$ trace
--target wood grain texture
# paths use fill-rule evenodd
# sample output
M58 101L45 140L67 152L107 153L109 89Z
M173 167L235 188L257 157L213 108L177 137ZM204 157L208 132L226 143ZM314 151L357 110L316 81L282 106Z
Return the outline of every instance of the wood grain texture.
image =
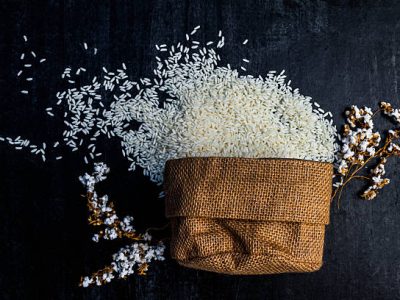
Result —
M32 1L0 0L0 134L13 136L22 135L36 141L52 141L62 132L62 120L49 119L42 109L56 102L55 93L61 88L60 75L66 65L90 64L92 68L119 66L122 60L128 65L131 78L151 75L156 51L154 44L184 40L184 34L198 24L202 26L198 37L202 42L214 38L220 28L224 31L227 43L221 54L234 65L239 65L241 58L246 57L252 60L247 69L249 73L266 75L267 71L285 69L294 86L299 88L303 94L310 95L326 109L332 111L338 124L342 122L342 112L346 106L353 103L373 106L384 99L399 107L400 37L400 1L341 0L323 1L302 0L216 1L149 0L101 1ZM25 152L18 152L0 143L0 299L396 299L400 298L400 193L399 162L392 164L390 171L392 182L375 201L365 202L357 199L358 184L348 188L340 209L332 206L331 223L327 228L324 265L321 271L310 274L289 274L269 276L226 276L182 268L172 261L153 265L147 277L135 277L100 288L84 289L76 287L80 276L103 266L118 247L118 243L102 243L100 247L90 242L90 230L86 223L86 206L80 195L82 191L77 178L86 169L79 154L65 153L65 160L45 164ZM112 175L105 187L117 204L118 210L134 215L139 228L165 224L163 203L157 199L158 189L139 173L129 173L116 143L103 145L107 162L112 168ZM32 92L27 98L18 92L26 84L15 77L20 65L19 55L24 49L22 34L29 36L29 47L47 58L47 63L33 74ZM83 50L83 41L100 49L95 60L91 59ZM240 43L247 38L249 42L245 48Z

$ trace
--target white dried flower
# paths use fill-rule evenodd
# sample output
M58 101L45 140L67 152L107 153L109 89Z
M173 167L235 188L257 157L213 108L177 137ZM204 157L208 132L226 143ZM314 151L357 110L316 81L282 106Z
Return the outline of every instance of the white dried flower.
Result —
M99 163L94 166L93 175L85 174L79 178L81 182L85 187L87 191L88 205L92 214L89 218L90 222L98 226L105 226L100 231L92 236L93 242L99 242L100 239L111 240L124 237L135 241L134 243L124 247L114 254L112 263L107 267L97 272L90 277L86 276L81 279L81 286L86 287L93 285L101 285L109 282L116 277L123 278L135 273L136 269L138 274L144 275L148 268L148 264L153 261L164 260L164 254L165 246L161 242L155 245L148 244L152 241L152 236L147 232L142 235L136 233L132 223L134 219L130 216L126 216L120 220L113 207L113 204L106 195L99 197L95 189L97 183L106 179L106 175L109 173L109 169L105 163Z
M369 107L358 108L357 106L352 106L346 113L346 123L343 128L343 135L340 139L342 143L341 148L336 165L339 177L339 181L334 183L335 191L334 196L343 189L344 185L352 179L357 178L368 180L371 185L361 194L361 197L368 200L374 199L377 195L379 190L390 183L390 179L382 177L385 175L385 166L388 157L395 155L400 156L400 148L392 141L400 137L400 129L397 128L389 130L384 144L381 146L381 133L374 131L374 124L372 119L375 114ZM388 102L380 102L380 109L387 115L392 117L397 121L398 110L393 108ZM379 157L380 161L371 171L371 174L365 175L360 175L359 172L375 157Z
M98 234L94 234L92 238L92 241L97 242L99 242L99 235Z
M93 279L88 277L89 276L85 276L82 281L82 285L83 287L87 287L93 283Z

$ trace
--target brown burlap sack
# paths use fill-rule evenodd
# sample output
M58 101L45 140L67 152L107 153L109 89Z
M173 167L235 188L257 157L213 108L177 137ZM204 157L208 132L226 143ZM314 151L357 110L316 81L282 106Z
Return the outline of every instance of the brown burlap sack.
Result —
M309 272L318 270L322 264L325 225L329 222L330 199L331 195L332 164L291 159L209 158L186 158L167 161L165 172L166 214L172 224L171 255L181 265L193 268L228 274L268 274L288 272Z

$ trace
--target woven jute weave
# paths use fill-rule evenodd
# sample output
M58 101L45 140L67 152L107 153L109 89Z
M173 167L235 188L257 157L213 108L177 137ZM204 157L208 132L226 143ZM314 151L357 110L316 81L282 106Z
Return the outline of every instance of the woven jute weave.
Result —
M165 171L166 216L171 219L172 230L171 247L171 255L181 265L193 268L228 274L268 274L290 272L309 272L318 270L322 265L325 225L329 223L332 171L332 165L327 163L290 159L262 159L213 157L201 158L178 159L167 161Z

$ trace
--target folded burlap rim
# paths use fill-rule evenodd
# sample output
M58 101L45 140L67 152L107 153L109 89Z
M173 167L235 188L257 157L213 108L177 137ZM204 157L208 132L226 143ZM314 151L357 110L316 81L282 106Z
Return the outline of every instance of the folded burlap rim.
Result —
M328 163L294 159L269 159L210 157L195 157L171 160L166 163L165 173L166 215L172 222L171 255L183 266L228 274L267 274L287 272L308 272L318 270L322 264L325 225L329 223L330 200L332 189L332 164ZM257 231L257 236L252 236Z
M237 219L298 222L320 224L329 224L329 208L331 192L332 164L323 162L294 159L264 159L220 157L195 157L178 159L167 161L165 171L166 217L190 216L195 217Z

